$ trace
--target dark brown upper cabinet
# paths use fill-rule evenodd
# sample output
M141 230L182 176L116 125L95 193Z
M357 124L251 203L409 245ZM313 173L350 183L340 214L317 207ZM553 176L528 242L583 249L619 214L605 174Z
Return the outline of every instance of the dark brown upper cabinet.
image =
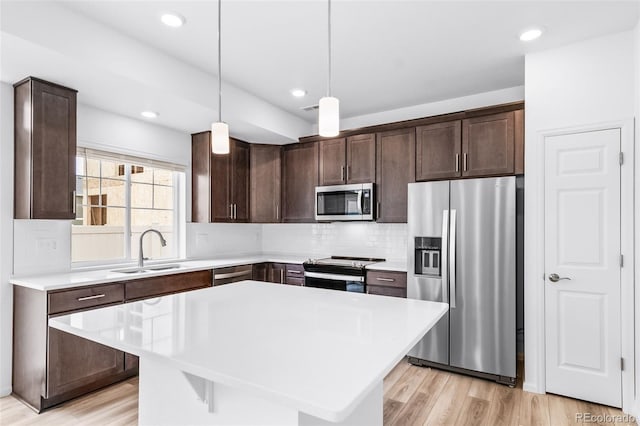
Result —
M249 222L249 169L250 161L249 144L232 138L230 140L230 154L212 154L211 147L211 131L192 134L192 222Z
M282 217L284 222L315 222L315 188L318 184L319 147L315 141L308 143L299 143L287 145L283 147L282 168Z
M415 181L415 128L409 128L378 133L376 139L376 156L377 160L376 175L376 216L378 222L407 222L407 184Z
M269 145L251 144L250 151L251 158L250 177L251 193L250 204L250 216L251 222L260 223L275 223L280 222L281 216L281 189L282 147L277 145Z
M514 174L515 152L515 111L464 119L462 125L462 146L463 156L462 177L472 177Z
M367 183L375 181L375 161L376 157L375 148L375 134L363 134L340 139L322 140L320 143L320 163L319 167L320 179L320 185L331 185L348 184Z
M14 84L15 173L14 190L14 218L19 219L75 219L76 112L76 103L77 91L72 89L31 77Z
M345 172L346 166L346 138L324 140L320 141L319 166L319 175L320 185L337 185L346 183L346 176Z
M430 125L422 126L416 128L416 181L444 179L456 178L461 176L461 134L462 124L461 120L455 120L450 122L438 123Z

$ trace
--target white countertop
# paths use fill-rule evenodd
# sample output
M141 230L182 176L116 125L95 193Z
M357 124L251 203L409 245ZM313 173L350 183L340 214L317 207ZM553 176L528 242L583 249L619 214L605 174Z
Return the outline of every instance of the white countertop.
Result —
M78 270L62 273L51 273L29 276L13 277L8 281L13 284L42 291L48 291L120 281L130 280L210 269L266 262L302 264L307 258L299 256L277 255L261 255L253 255L213 259L170 261L165 263L180 264L180 268L175 269L154 271L132 274L113 272L113 270L125 268L127 265L112 266L107 269L85 270Z
M344 419L446 312L449 306L441 303L294 286L285 286L253 281L244 282L199 290L57 317L49 320L49 326L140 356L142 362L148 357L185 372L252 393L325 420L338 421Z
M386 261L372 264L367 266L366 269L371 270L391 271L400 272L407 272L407 265L406 261Z

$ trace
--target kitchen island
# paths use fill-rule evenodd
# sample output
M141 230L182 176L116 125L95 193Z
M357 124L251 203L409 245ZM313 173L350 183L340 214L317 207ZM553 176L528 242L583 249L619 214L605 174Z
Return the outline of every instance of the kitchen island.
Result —
M248 281L51 318L49 326L140 356L139 424L248 424L307 425L340 424L382 425L383 378L447 311L447 304Z

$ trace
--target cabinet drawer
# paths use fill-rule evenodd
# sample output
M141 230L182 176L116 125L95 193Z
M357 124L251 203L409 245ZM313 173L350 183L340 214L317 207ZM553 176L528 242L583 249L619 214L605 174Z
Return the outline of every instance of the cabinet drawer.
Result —
M116 284L101 285L57 292L48 293L48 315L77 310L81 310L94 307L116 303L122 303L124 300L124 291L122 283L114 283Z
M216 286L228 284L253 279L253 265L241 265L238 266L219 268L214 269L213 274L213 285Z
M296 278L303 278L304 276L304 269L302 265L300 264L286 264L286 273L287 277Z
M212 286L211 274L211 270L205 270L178 274L146 278L136 280L125 283L125 300L130 301L138 299L158 296Z
M372 294L388 296L406 298L406 289L404 288L393 287L372 285L367 285L367 293Z
M402 288L406 289L406 273L401 272L377 271L373 270L371 271L367 271L366 280L367 285L383 286L390 287L395 287Z
M303 286L304 284L304 279L303 277L297 278L299 277L287 277L286 282L286 284L290 285Z

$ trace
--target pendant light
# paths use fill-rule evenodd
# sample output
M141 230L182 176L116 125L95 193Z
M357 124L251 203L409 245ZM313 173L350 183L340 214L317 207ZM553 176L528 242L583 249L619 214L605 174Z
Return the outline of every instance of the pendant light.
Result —
M329 137L333 137L339 135L339 100L336 98L331 96L331 64L332 66L331 57L331 0L328 0L328 73L327 96L321 98L319 102L319 113L318 124L320 136Z
M222 79L221 72L222 68L221 59L221 0L218 0L218 102L218 120L219 121L212 123L212 152L215 154L228 154L230 150L229 133L229 128L227 124L222 121L222 90L221 83Z

